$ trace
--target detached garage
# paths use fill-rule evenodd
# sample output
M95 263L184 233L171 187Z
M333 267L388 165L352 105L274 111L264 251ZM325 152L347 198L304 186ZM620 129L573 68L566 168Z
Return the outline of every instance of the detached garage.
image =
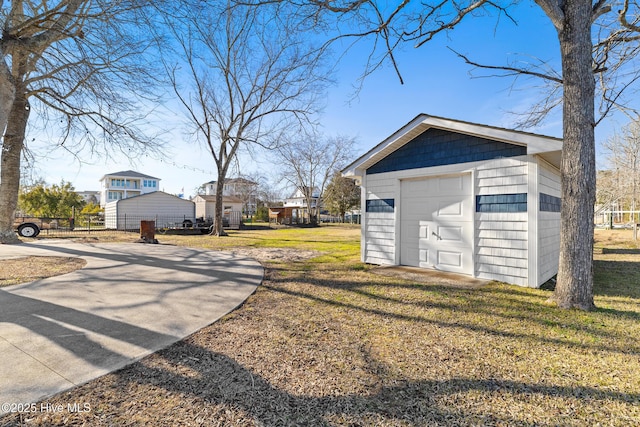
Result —
M191 201L180 198L161 191L154 192L110 202L105 205L105 227L111 229L139 229L141 220L154 220L157 226L163 226L166 224L172 224L181 223L186 219L193 221L195 217L195 204Z
M525 286L538 287L557 273L559 254L560 202L560 167L562 143L560 139L426 115L420 115L343 170L343 175L358 180L362 189L362 262L383 265L405 265L451 272Z

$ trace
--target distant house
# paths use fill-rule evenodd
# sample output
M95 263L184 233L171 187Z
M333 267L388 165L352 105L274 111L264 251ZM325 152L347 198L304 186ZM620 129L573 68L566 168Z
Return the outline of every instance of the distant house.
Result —
M229 196L238 198L242 201L242 205L239 210L247 215L251 215L255 213L257 208L257 190L258 184L255 182L241 177L239 178L229 178L224 181L223 190L223 196ZM217 189L217 181L209 181L201 186L203 195L208 196L215 196Z
M124 199L158 191L160 179L134 171L128 170L104 175L100 180L101 185L100 198L100 206L104 208L110 202Z
M304 187L302 188L297 188L295 192L288 198L284 200L283 207L288 208L287 212L292 212L293 218L297 220L305 218L309 218L309 213L310 209L318 213L320 212L315 208L320 208L321 201L320 200L320 191L316 188ZM310 194L310 207L306 196Z
M404 265L460 273L479 278L500 281L523 286L538 287L557 273L559 262L561 190L560 171L562 140L546 136L421 114L345 168L342 175L355 179L362 187L362 223L361 258L363 262L384 265Z
M241 199L233 196L223 196L223 217L229 221L229 226L232 228L238 228L240 225L242 212L243 202ZM216 196L214 195L197 195L192 200L195 204L195 209L196 217L213 220L215 216Z
M192 221L196 218L195 211L195 206L194 202L177 197L161 191L154 192L112 201L106 204L105 211L105 227L111 229L137 229L140 225L140 221L145 220L152 220L156 221L156 226L160 227L170 224L180 223L187 219Z

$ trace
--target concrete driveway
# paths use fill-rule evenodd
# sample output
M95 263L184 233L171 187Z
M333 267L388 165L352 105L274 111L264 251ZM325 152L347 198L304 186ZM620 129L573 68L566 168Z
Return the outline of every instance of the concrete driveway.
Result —
M263 269L257 261L223 252L208 251L160 244L89 244L42 240L18 245L0 245L0 259L33 255L82 257L88 264L81 270L65 275L0 289L0 415L16 409L16 405L35 402L117 369L171 344L212 323L244 302L263 280Z

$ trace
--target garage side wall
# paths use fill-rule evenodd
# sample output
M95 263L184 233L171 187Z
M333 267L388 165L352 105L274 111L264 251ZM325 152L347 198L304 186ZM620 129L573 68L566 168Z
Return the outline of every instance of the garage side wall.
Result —
M192 201L185 200L160 192L156 192L121 200L108 203L105 209L105 224L107 228L128 229L135 229L139 227L141 220L156 220L158 226L162 226L168 223L181 222L184 218L193 219L195 212L195 205Z
M171 196L165 196L160 194L153 193L129 199L124 199L120 200L119 215L127 214L127 215L143 217L145 219L152 219L157 216L160 217L180 217L193 218L195 215L195 205L192 201L181 200Z
M396 261L396 242L395 199L397 191L396 186L397 180L388 173L366 175L366 194L363 194L362 211L364 215L362 235L362 262L381 265L394 265Z
M506 158L486 162L476 168L476 191L475 237L476 249L475 274L480 278L501 281L526 287L528 280L528 240L527 185L528 167L526 156L512 158Z
M559 265L560 237L560 206L561 184L559 171L545 162L540 160L539 167L539 189L540 195L539 199L540 207L538 224L539 274L539 282L535 285L539 286L557 274Z
M199 196L194 199L195 207L195 216L205 218L215 218L215 206L216 204L214 200L206 200Z
M193 201L194 201L195 207L195 216L198 217L207 217L206 210L206 204L207 202L203 199L201 197L197 196Z
M118 210L117 207L118 201L113 201L106 204L104 213L105 219L105 228L110 229L118 229L117 218L117 214Z

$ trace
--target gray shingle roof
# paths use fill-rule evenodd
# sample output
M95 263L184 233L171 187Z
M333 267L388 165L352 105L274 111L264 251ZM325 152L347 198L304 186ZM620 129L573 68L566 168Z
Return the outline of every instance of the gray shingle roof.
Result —
M125 171L123 171L112 173L105 174L101 179L101 180L108 176L130 177L135 178L140 178L151 179L160 180L160 178L158 178L143 174L135 171L129 170Z

